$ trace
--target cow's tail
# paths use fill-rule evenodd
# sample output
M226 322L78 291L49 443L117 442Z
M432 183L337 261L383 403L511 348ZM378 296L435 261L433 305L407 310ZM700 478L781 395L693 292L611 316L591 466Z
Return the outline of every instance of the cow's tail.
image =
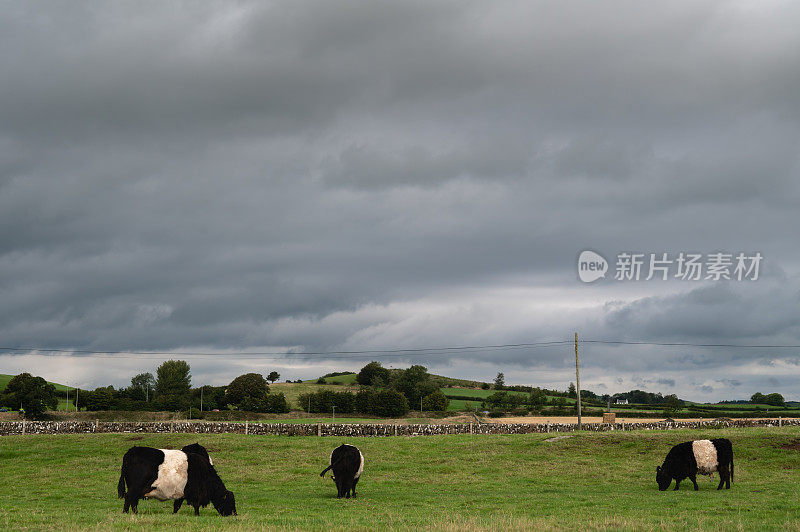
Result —
M339 463L340 460L341 462L341 458L340 458L335 461L331 463L328 467L323 470L320 474L321 477L324 477L325 473L329 470L335 465Z
M731 453L730 464L730 477L731 481L733 481L734 475L734 467L733 456Z
M124 498L126 493L125 488L125 482L124 475L125 474L121 473L119 481L117 488L118 497L121 499Z
M126 493L125 484L125 475L126 467L128 464L128 457L127 452L123 459L123 463L122 465L120 477L117 488L118 498L123 499Z

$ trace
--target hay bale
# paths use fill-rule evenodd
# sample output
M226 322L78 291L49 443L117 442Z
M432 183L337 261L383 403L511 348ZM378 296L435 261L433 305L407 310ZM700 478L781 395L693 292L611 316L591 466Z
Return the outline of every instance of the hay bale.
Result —
M603 413L603 418L602 423L606 423L611 424L615 423L616 414L614 413Z

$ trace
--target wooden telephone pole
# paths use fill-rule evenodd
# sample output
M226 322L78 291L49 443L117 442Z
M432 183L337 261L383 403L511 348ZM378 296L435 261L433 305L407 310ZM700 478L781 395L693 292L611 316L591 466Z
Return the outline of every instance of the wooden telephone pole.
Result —
M578 430L582 429L581 428L581 395L580 380L579 365L578 342L578 335L575 331L574 339L574 343L576 363L576 389Z

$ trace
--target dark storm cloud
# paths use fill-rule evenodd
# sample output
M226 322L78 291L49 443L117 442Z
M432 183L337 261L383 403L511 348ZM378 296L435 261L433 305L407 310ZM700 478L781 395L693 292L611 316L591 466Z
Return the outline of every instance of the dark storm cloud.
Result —
M0 18L0 334L8 346L142 350L206 349L321 350L518 343L567 338L577 328L585 338L694 342L800 343L796 240L800 130L798 6L716 2L510 3L351 2L109 3L11 3ZM734 393L792 369L798 353L587 345L587 379L614 392L638 382L687 394ZM622 251L760 251L765 257L763 279L754 283L577 286L575 254L588 247L610 255ZM563 383L568 377L570 346L463 354L491 377L502 366L522 381ZM198 375L225 381L237 370L207 360ZM444 355L417 359L452 372L467 371ZM287 358L287 367L313 377L319 368ZM679 375L680 370L701 373L693 385Z

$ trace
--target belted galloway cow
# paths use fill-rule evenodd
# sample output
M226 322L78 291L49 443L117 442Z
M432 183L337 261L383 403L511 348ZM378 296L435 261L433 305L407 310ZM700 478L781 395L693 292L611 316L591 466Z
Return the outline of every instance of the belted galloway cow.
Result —
M235 497L233 493L227 489L217 473L205 448L196 443L179 450L159 449L135 446L129 449L124 456L118 487L118 496L125 499L123 512L127 513L131 507L136 514L138 510L138 500L144 498L153 498L164 501L174 500L173 513L177 513L184 499L193 507L195 515L199 515L200 506L206 507L210 502L222 516L236 515Z
M730 482L733 478L734 470L732 444L728 439L723 438L689 441L674 446L667 455L662 465L656 468L657 473L656 478L659 490L664 492L675 479L675 490L679 490L679 484L683 479L688 478L692 481L695 490L699 489L696 480L696 474L709 475L715 472L719 472L720 480L717 489L720 490L725 485L726 489L730 489Z
M363 470L364 460L362 453L355 446L344 444L334 449L330 457L330 465L320 473L323 478L325 474L328 470L332 470L333 479L337 487L337 497L356 498L356 486Z

